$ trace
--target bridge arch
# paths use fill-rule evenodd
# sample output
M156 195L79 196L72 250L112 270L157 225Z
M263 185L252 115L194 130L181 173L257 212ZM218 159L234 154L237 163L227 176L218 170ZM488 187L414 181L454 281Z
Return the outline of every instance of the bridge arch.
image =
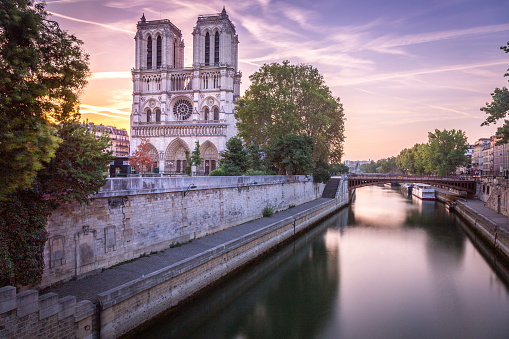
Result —
M467 178L450 176L446 177L432 176L423 176L409 175L405 176L383 175L357 175L348 177L348 189L351 190L357 188L379 184L392 183L422 183L437 186L450 188L461 191L465 191L471 194L476 194L476 181L472 178Z

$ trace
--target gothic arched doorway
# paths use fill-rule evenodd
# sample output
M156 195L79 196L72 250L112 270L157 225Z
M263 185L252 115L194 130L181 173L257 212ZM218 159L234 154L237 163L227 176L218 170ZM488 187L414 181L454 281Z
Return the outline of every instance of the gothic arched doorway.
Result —
M201 166L201 170L203 171L204 175L208 175L211 171L217 168L219 155L217 149L213 143L207 140L200 148L200 152L202 159L203 157L203 162Z
M185 169L187 166L186 154L184 153L190 151L186 143L182 139L178 138L172 141L168 146L165 153L165 172L174 173L184 173Z

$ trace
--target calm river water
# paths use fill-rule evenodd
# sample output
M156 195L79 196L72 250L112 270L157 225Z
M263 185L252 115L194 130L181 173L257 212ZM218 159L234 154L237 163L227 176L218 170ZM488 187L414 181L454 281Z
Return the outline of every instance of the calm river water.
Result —
M415 198L404 196L399 190L373 186L358 189L354 203L323 222L307 234L236 276L201 298L151 324L150 328L135 335L141 338L415 338L509 338L509 283L502 280L503 272L493 270L466 235L463 222L447 211L440 202L423 202Z

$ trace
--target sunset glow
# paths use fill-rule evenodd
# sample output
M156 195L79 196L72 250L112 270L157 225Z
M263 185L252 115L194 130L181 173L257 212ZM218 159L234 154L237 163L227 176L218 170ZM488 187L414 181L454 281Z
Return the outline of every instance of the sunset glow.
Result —
M132 101L131 70L134 66L134 38L137 22L144 13L147 20L168 19L181 30L186 44L185 52L186 66L192 63L192 31L199 14L219 13L224 5L239 34L239 69L243 72L241 93L249 87L249 78L262 64L288 60L294 64L304 63L313 65L320 71L334 96L340 97L345 109L346 125L345 159L356 160L378 159L396 155L402 149L427 140L427 132L436 129L460 129L465 131L471 143L482 137L488 137L495 132L496 126L480 127L486 115L478 109L491 99L490 93L497 87L508 86L507 78L502 77L509 67L509 56L499 49L509 41L509 0L404 1L400 0L375 1L299 0L276 1L270 0L237 1L197 0L193 1L157 0L122 1L114 0L47 0L47 9L62 28L75 35L84 42L83 48L90 56L92 75L81 99L81 116L91 122L111 125L128 130Z

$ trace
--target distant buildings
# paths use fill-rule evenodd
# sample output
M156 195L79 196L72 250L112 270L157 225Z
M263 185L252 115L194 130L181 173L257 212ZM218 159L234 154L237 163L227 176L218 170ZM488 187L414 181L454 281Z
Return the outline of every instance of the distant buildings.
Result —
M359 174L357 173L362 173L361 168L360 170L361 165L370 163L370 161L357 161L345 160L344 163L347 167L348 165L349 171L350 173L354 173Z
M502 176L507 177L509 174L509 144L496 145L499 140L494 135L489 138L482 138L475 142L472 158L472 168L475 174L490 176Z
M95 129L96 136L100 136L105 135L109 136L111 142L111 146L106 150L113 150L113 157L129 157L130 154L129 149L130 141L126 129L120 129L115 127L102 125L95 125L92 123L88 123L87 125L89 129L93 130Z

